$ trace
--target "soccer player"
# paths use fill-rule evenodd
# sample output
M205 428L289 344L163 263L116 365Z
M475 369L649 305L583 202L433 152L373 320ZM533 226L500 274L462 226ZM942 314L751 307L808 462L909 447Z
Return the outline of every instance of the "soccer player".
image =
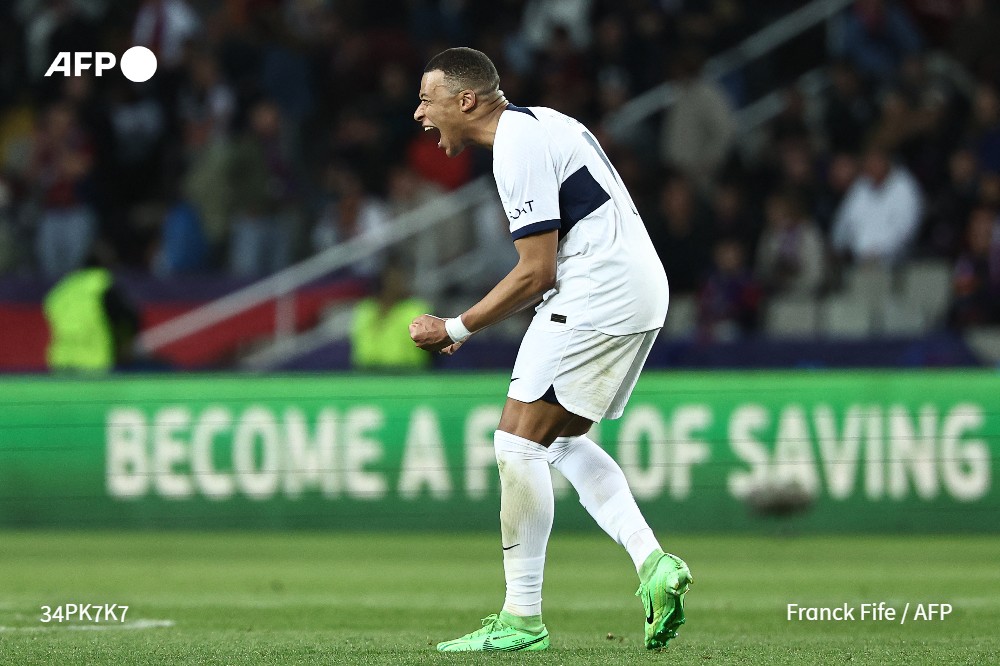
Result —
M647 649L664 648L684 621L684 598L692 578L683 560L663 551L639 510L618 464L586 435L593 422L620 417L668 309L667 277L627 190L593 135L578 121L545 107L516 107L504 98L495 66L485 54L469 48L451 48L435 56L424 69L415 117L425 130L440 132L439 146L451 158L470 145L493 149L493 172L519 257L516 266L481 300L458 317L444 319L425 314L410 323L410 336L421 349L453 354L470 335L537 303L536 313L524 337L513 370L508 395L494 439L501 484L500 516L506 595L501 613L484 618L482 628L437 646L440 651L544 650L550 644L541 613L543 566L555 509L549 464L569 479L592 518L629 553L641 578L638 593L646 612L645 641Z

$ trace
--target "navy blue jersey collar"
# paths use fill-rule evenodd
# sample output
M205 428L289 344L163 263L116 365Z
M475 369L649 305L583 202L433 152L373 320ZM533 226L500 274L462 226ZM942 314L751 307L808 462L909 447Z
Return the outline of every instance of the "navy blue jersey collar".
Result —
M506 105L505 110L509 110L518 112L526 114L536 119L537 121L537 118L533 112L529 108L517 106L512 104L508 102L507 107Z

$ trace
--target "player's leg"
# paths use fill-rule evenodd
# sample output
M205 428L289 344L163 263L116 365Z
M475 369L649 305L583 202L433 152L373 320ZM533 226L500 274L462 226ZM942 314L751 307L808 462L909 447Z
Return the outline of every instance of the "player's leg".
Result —
M574 416L559 405L541 399L529 404L508 398L495 437L495 449L501 484L501 503L500 516L506 587L503 616L511 616L518 625L531 630L541 630L541 593L545 553L552 525L554 509L552 485L546 448Z
M659 544L635 502L624 474L617 462L602 448L586 436L586 431L577 426L564 431L548 449L548 461L567 479L577 492L581 503L602 529L626 550L632 559L637 571L641 570L643 564L655 553L662 553Z
M629 553L637 570L641 572L643 566L650 557L663 552L636 504L622 470L615 460L586 435L593 422L581 416L574 416L564 427L547 451L550 464L562 473L578 493L581 503L600 526ZM655 333L632 336L632 340L617 339L612 342L624 348L613 368L617 383L605 406L604 414L612 418L620 417L655 338Z
M528 403L508 398L495 436L495 449L501 484L501 536L506 584L506 594L502 612L484 619L484 627L459 639L438 644L441 651L516 650L540 650L549 646L548 634L541 616L541 592L546 548L552 525L554 509L552 485L546 448L574 417L561 406L541 399Z
M582 504L602 529L627 550L633 561L640 579L640 587L637 594L643 602L646 613L646 644L649 649L664 647L685 620L683 602L691 577L686 564L674 555L664 553L636 503L621 469L611 456L584 434L569 434L579 429L570 428L549 447L549 462L564 475L578 493Z
M572 424L582 420L589 427L592 422L570 412L560 404L553 391L549 391L538 400L527 402L508 397L502 412L498 427L498 431L512 434L536 442L546 448Z
M562 473L578 493L581 503L604 531L625 548L632 559L641 582L637 595L642 599L646 612L646 643L649 648L664 647L684 621L683 601L690 579L690 572L684 562L675 556L664 553L634 500L623 471L613 458L586 436L591 424L587 419L577 417L570 421L548 450L550 464ZM622 373L621 384L608 409L609 418L619 418L630 395L655 337L655 331L637 337L633 357L626 372Z

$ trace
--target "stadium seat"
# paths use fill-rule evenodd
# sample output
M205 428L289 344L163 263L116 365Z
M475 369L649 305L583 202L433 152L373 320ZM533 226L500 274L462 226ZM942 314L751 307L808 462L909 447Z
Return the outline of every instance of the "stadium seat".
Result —
M672 295L671 295L664 331L666 339L689 337L696 330L697 316L697 304L695 296L685 295Z
M992 326L990 327L977 327L968 329L964 334L965 341L981 361L990 364L1000 365L1000 326Z
M873 327L870 309L866 300L849 293L831 295L823 301L820 307L820 326L824 337L834 339L858 339L868 337L872 332Z
M895 284L895 273L888 267L878 264L869 264L844 268L843 278L844 282L844 294L866 302L872 307L881 306L882 302L893 292Z
M908 265L904 271L902 283L903 295L919 308L927 325L934 327L941 324L947 309L951 293L951 269L947 261L938 259L926 259L915 261Z
M776 297L767 304L764 324L765 332L769 335L781 338L811 338L816 336L818 329L819 306L816 300L790 297Z
M883 333L890 336L913 336L922 334L927 330L926 319L920 303L912 299L899 297L886 300L882 314Z

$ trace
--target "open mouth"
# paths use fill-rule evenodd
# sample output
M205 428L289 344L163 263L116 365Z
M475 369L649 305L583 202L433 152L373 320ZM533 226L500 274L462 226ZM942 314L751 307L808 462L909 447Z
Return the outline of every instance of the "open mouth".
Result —
M424 133L430 132L433 130L438 132L438 136L439 138L437 146L441 148L441 136L439 128L432 125L427 125L423 126Z

